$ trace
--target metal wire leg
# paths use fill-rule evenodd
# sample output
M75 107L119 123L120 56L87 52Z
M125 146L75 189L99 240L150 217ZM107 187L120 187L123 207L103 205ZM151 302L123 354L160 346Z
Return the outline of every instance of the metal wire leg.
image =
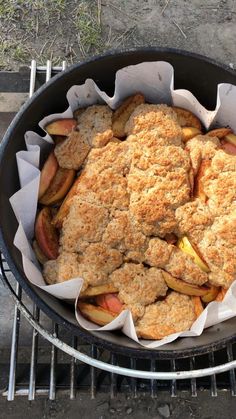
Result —
M35 399L36 381L36 368L37 362L38 342L38 332L34 329L33 328L32 339L32 345L31 356L30 369L29 390L28 400L33 400ZM38 307L34 304L33 309L33 315L36 321L39 321L39 316L40 312Z
M10 364L9 381L7 399L9 401L14 401L15 391L16 369L17 364L18 346L19 337L20 321L20 312L19 308L15 305L14 316L12 334L11 353L10 360ZM20 283L17 283L16 288L16 294L20 301L21 301L22 295L22 290L19 284Z

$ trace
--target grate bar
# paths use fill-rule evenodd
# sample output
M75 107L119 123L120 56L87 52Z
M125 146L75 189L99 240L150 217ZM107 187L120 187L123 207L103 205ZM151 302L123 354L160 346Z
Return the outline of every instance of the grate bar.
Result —
M176 389L177 391L176 379L172 379L171 384L171 397L175 397L177 396ZM176 372L176 366L175 359L172 359L170 362L171 366L171 370L174 372Z
M94 367L92 365L90 368L91 387L91 399L95 399L96 393L96 371ZM96 346L92 344L91 347L91 355L93 359L96 359L97 357L97 350Z
M28 399L31 401L35 399L36 379L36 368L37 364L38 344L38 332L34 329L33 328L32 339L32 347L31 354L30 369L29 386L29 390ZM39 321L40 311L38 307L34 304L33 309L33 314L34 318L37 322Z
M156 398L157 396L157 381L152 379L150 381L150 394L152 398ZM150 367L152 372L155 372L156 370L156 363L155 359L151 359L151 365Z
M57 349L52 343L51 352L50 372L50 376L49 395L49 399L51 400L55 400L56 392L56 386L55 371L57 360ZM53 337L57 338L58 336L58 326L57 324L53 322Z
M111 374L110 372L110 394L111 398L115 398L117 391L117 375L112 372ZM117 361L116 356L113 352L111 355L111 363L113 366L117 365Z
M70 400L75 399L76 393L75 383L76 367L76 361L74 357L71 357L70 372ZM75 349L77 349L77 338L78 337L74 336L72 338L72 347Z
M211 380L211 395L212 397L216 397L217 395L217 390L216 375L214 374L212 374L210 378ZM215 365L214 356L214 352L210 352L208 355L209 362L209 366L212 367L216 366Z
M193 397L197 397L197 393L196 378L191 378L191 396ZM190 360L190 370L194 370L195 366L195 357L191 357Z
M130 386L132 394L133 399L134 398L137 398L137 378L135 377L131 377L130 382ZM131 358L130 361L130 366L131 370L136 370L136 360L135 358Z
M4 257L2 257L2 265L0 267L0 273L2 276L3 278L4 273L8 273L11 272L6 261ZM1 257L1 253L0 255Z
M235 373L235 369L231 369L229 372L230 379L231 393L232 396L236 396L236 384ZM228 361L232 362L234 358L233 357L233 351L232 344L227 344L227 351Z
M11 350L10 363L9 382L8 387L8 391L7 400L9 401L13 401L14 399L15 390L16 370L17 365L18 345L19 338L20 322L20 312L19 307L15 306L13 323L12 336ZM20 301L21 301L22 295L22 290L18 282L17 281L16 288L16 294L19 300Z

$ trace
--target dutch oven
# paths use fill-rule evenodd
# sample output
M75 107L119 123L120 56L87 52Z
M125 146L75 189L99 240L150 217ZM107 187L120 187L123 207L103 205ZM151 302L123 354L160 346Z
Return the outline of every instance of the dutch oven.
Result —
M73 66L52 78L48 83L41 87L21 109L12 122L7 131L1 144L0 153L0 248L15 278L24 290L40 309L56 322L65 326L75 335L80 336L86 341L119 353L139 358L145 357L168 358L182 357L204 353L224 346L228 342L236 340L236 317L205 330L200 337L193 338L183 338L157 349L147 349L143 348L119 332L91 332L84 330L77 324L71 306L59 300L30 284L23 271L21 255L13 243L18 224L10 205L9 198L20 188L15 155L17 151L25 149L24 137L25 131L32 130L42 134L38 126L38 122L47 115L64 111L68 106L66 95L69 88L74 85L83 84L87 78L93 79L101 89L106 91L109 95L113 95L115 74L120 68L146 61L168 61L174 68L174 89L183 88L192 92L203 106L211 110L215 109L216 103L217 84L222 83L236 84L236 73L225 66L214 61L199 55L174 49L160 48L144 48L123 52L110 52Z

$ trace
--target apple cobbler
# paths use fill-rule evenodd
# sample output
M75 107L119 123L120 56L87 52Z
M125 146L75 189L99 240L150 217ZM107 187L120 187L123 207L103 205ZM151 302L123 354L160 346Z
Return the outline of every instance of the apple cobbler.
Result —
M88 319L99 325L104 325L115 319L122 310L127 309L131 311L138 336L148 339L160 339L172 333L188 330L210 301L222 301L227 290L236 277L236 205L236 136L230 128L219 128L205 133L198 118L186 109L145 103L143 95L137 94L124 101L114 113L107 105L95 105L75 111L74 118L54 121L45 128L55 141L55 146L42 167L39 192L39 211L36 219L34 249L43 269L43 274L47 284L54 284L80 276L84 281L77 308Z

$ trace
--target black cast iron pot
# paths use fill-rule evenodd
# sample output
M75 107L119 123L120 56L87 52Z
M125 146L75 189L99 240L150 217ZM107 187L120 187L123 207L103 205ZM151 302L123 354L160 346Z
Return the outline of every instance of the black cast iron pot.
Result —
M164 346L157 350L150 350L144 349L127 337L119 333L97 332L89 332L80 328L75 319L71 307L30 284L23 272L21 256L18 250L14 247L13 242L17 227L17 223L9 202L9 197L19 189L19 185L15 155L18 150L25 149L24 138L24 133L29 130L39 132L38 123L43 117L49 114L64 111L67 107L66 93L72 85L83 84L87 78L91 78L104 90L109 94L113 95L115 73L118 69L131 64L135 64L145 61L155 61L160 60L169 62L174 68L175 80L175 88L184 88L190 90L207 109L215 109L217 84L224 82L236 85L236 73L213 61L198 55L173 49L159 48L147 48L122 52L110 52L105 55L94 58L81 64L74 65L64 72L54 77L45 85L38 90L28 102L24 105L11 124L2 142L0 150L0 247L16 279L32 300L50 317L58 323L67 327L73 334L78 335L90 342L113 351L136 357L176 358L199 354L222 347L227 342L233 342L236 338L236 318L229 320L205 330L201 336L194 338L184 338Z

